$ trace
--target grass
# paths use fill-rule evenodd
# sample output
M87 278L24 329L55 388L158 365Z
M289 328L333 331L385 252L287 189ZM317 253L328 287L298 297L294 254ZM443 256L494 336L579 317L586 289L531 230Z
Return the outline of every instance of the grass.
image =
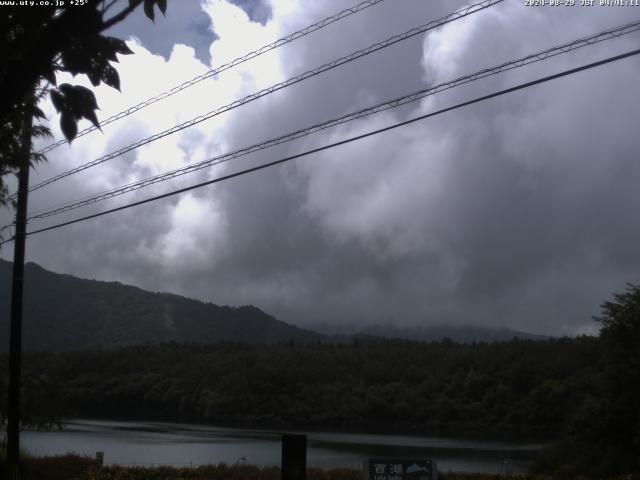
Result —
M163 467L159 468L125 467L107 467L100 469L94 468L85 472L78 480L202 480L280 480L280 469L276 467L232 466L221 464L189 468L179 468ZM362 480L362 473L356 470L340 469L325 470L319 469L307 469L307 480L328 480L332 479L347 480Z
M68 454L63 456L47 457L34 457L23 455L20 472L20 478L27 480L66 480L79 479L86 472L95 466L95 460L90 458L73 454ZM4 478L6 471L6 461L3 454L0 460L0 479Z
M25 457L21 478L27 480L280 480L280 469L276 467L243 466L220 464L189 468L157 467L153 468L113 466L98 467L93 458L71 454L62 456L48 457ZM363 472L353 469L328 469L308 468L305 480L363 480ZM500 475L449 473L440 473L439 480L502 480L506 477ZM595 480L595 478L542 475L528 475L513 475L508 478L515 480ZM640 475L629 475L616 478L616 480L640 480ZM0 460L0 479L4 478L4 462Z

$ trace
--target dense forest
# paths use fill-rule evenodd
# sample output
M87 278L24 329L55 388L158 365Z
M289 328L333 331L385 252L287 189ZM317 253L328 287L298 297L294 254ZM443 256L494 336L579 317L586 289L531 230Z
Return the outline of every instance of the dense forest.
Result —
M249 425L333 428L351 430L373 429L382 431L423 432L438 430L524 431L557 434L567 427L567 420L576 407L597 393L604 368L601 344L594 338L583 338L537 341L516 340L508 342L463 345L445 341L433 343L390 341L355 342L351 345L271 345L221 344L202 346L172 343L155 346L130 347L110 352L86 352L28 355L25 359L25 399L29 404L45 398L48 405L58 407L54 415L191 421Z

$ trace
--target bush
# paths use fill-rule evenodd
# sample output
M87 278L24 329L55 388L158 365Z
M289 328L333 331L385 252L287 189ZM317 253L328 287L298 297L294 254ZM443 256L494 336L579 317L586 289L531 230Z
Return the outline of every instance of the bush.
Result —
M72 454L62 456L34 457L23 455L22 460L21 478L32 480L72 480L77 479L86 471L90 468L95 466L95 460L89 457ZM0 461L0 478L4 478L6 470L6 465L5 452L2 450Z

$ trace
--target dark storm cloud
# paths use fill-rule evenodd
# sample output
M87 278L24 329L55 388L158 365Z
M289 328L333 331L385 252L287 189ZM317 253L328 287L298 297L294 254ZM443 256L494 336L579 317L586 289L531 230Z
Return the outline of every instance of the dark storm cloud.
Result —
M254 304L283 319L302 325L317 322L463 323L508 326L539 333L562 334L588 330L600 303L640 275L638 210L640 167L635 160L640 143L634 129L640 121L637 91L627 87L640 69L638 59L633 59L443 115L409 127L161 202L32 238L28 250L32 259L50 268L83 276L128 282L153 290L170 291L222 304ZM628 14L619 9L527 9L518 2L508 2L423 37L405 42L260 100L150 149L141 151L74 184L81 195L102 182L117 184L160 170L157 161L178 166L200 156L219 154L387 99L625 22ZM195 115L268 84L291 76L461 7L462 2L386 2L277 51L273 57L206 86L207 97L194 95L107 136L105 150L148 132L187 109ZM338 140L630 48L637 42L637 35L452 90L429 100L267 151L128 197L138 199ZM345 7L341 2L272 2L265 18L242 6L259 24L249 24L238 12L216 9L230 24L227 34L242 40L245 26L275 39ZM150 58L145 68L163 78L168 72L204 69L186 51L162 64ZM65 194L69 184L52 193L51 202ZM234 46L213 43L214 55ZM78 142L80 151L100 148Z

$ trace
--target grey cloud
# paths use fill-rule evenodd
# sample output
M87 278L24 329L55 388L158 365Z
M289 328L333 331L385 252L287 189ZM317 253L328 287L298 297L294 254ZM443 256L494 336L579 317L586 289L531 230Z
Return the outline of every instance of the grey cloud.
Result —
M210 64L210 58L208 46L217 37L211 28L210 20L207 15L202 12L199 0L176 0L168 2L166 16L159 14L158 9L153 23L144 14L143 10L139 9L132 13L126 22L117 24L108 31L110 35L125 39L132 35L139 38L150 51L168 58L175 43L181 43L191 46L195 49L197 57L205 64Z
M247 14L252 21L264 24L271 18L271 6L266 0L232 0L232 3L242 8Z
M30 239L30 258L50 268L83 276L129 282L149 289L179 293L222 304L255 304L284 320L303 325L314 322L464 323L508 326L539 333L563 334L586 331L601 302L640 274L637 178L640 174L637 158L638 93L629 87L640 67L634 59L454 112L397 131L192 193L203 212L202 223L185 231L184 259L165 257L162 243L172 231L172 214L181 206L178 197ZM442 81L626 21L617 9L531 9L509 2L470 19L468 26L455 24L444 38L431 37L443 50L429 50L429 40L415 39L241 108L225 116L225 143L232 149L423 87L427 81ZM325 31L283 49L286 77L461 7L461 2L403 2L386 2ZM451 91L417 105L261 153L175 183L183 185L324 144L542 75L621 51L636 41L637 37L617 41ZM316 2L297 28L340 8L341 2ZM179 147L190 153L203 134L182 135ZM164 184L153 191L170 190Z

